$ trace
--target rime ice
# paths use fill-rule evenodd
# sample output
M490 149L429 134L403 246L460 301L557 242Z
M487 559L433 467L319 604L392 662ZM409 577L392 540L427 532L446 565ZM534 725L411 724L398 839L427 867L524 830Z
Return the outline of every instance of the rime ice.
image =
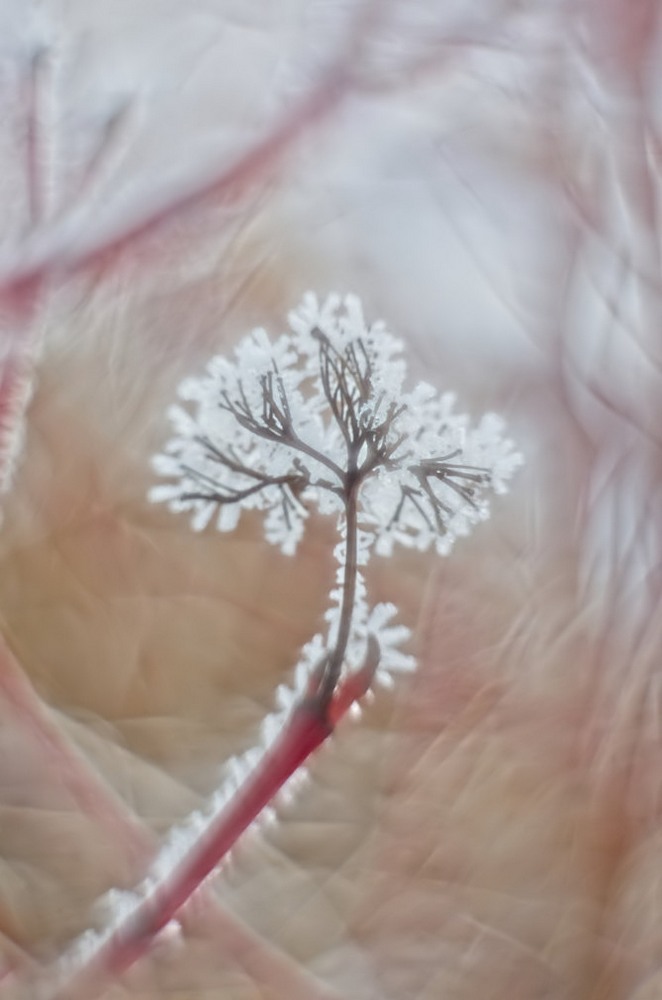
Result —
M150 500L167 502L173 511L191 511L193 529L202 530L214 519L220 531L234 530L242 509L264 510L266 539L287 554L294 554L311 507L343 517L343 500L350 478L358 484L363 548L388 556L396 542L423 550L434 546L440 554L448 554L455 540L488 516L489 491L502 492L522 458L504 435L501 420L490 413L472 428L467 417L454 412L454 396L422 383L407 392L403 344L379 322L368 325L357 297L331 295L322 303L310 292L289 316L289 330L272 340L263 329L256 329L237 345L232 359L214 357L202 376L185 380L178 393L185 406L174 406L168 411L174 432L163 453L154 458L154 469L169 481L150 490Z
M502 491L522 459L504 435L501 419L490 413L472 428L467 417L454 412L455 397L422 382L407 390L403 344L380 323L367 324L358 297L330 295L322 302L310 292L289 316L288 330L272 340L263 329L255 329L237 345L232 358L213 357L203 375L183 381L178 392L183 405L172 406L169 415L175 434L154 461L154 469L168 481L151 489L150 499L167 502L172 510L191 512L193 529L202 530L213 521L222 532L235 528L243 508L263 510L265 538L289 556L295 552L311 509L337 516L340 541L334 552L339 566L327 613L325 634L316 634L303 649L295 674L295 687L274 717L276 733L310 677L327 660L327 697L340 676L360 669L368 657L371 636L380 648L377 680L390 686L394 674L414 668L414 659L400 648L411 636L406 626L392 624L398 610L388 603L369 608L363 571L373 551L388 557L397 543L446 555L456 539L488 516L488 494Z

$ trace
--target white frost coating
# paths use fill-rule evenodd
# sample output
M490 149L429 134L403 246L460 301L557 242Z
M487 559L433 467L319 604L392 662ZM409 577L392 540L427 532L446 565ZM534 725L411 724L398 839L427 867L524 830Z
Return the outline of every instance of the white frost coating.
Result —
M153 462L154 470L168 481L151 489L150 500L167 503L172 511L190 511L193 530L203 530L214 520L219 531L233 531L243 508L265 511L265 538L287 555L294 555L311 508L337 516L340 539L334 551L339 566L326 617L326 632L315 634L303 649L290 687L280 685L275 694L275 709L262 723L258 747L226 764L223 783L212 799L210 816L217 815L275 741L314 672L334 647L340 624L347 545L346 500L347 470L352 466L360 472L356 565L366 567L372 551L389 556L395 543L447 555L455 540L488 515L487 491L502 492L522 459L503 435L503 422L489 413L474 427L455 410L455 396L422 383L407 391L403 344L380 322L367 325L357 296L331 294L322 302L310 291L288 318L289 330L272 340L262 327L254 330L236 346L233 358L212 357L203 376L185 379L178 389L182 402L168 411L174 435ZM367 658L369 636L377 640L380 659L375 681L391 689L396 675L415 669L415 658L402 650L412 635L407 627L393 623L398 609L388 602L369 608L364 577L357 569L350 633L343 661L343 677L361 668ZM162 853L161 865L166 869L179 858L188 838L174 834ZM279 800L287 800L292 791L292 778ZM351 715L360 715L360 706L353 705Z
M292 711L300 701L310 674L333 644L342 588L332 591L333 606L326 616L329 626L328 635L317 634L304 648L294 673L292 686L280 684L275 693L276 709L264 718L260 728L258 745L243 754L230 758L223 767L221 783L209 799L205 808L191 813L184 822L172 828L164 841L143 882L133 891L111 890L97 902L97 911L105 918L103 932L90 931L77 940L64 958L68 973L78 964L83 965L108 941L113 934L155 896L160 886L164 885L187 855L191 854L206 835L212 823L273 746ZM358 575L352 632L348 644L344 674L362 667L367 654L369 634L377 638L380 648L380 661L377 679L388 688L393 687L395 674L415 669L415 658L402 652L399 647L410 639L411 632L406 626L390 624L397 611L394 604L381 603L368 610L364 579ZM266 829L276 822L279 809L291 803L308 781L306 768L300 768L283 785L273 804L262 811L253 824ZM351 717L360 716L360 707L354 703ZM335 554L344 559L343 546L338 545ZM229 865L227 855L220 867L221 871Z
M343 517L339 470L347 469L348 447L342 421L335 418L323 376L323 358L330 356L332 366L355 360L358 377L351 385L352 418L360 428L380 429L388 460L378 461L363 479L359 498L361 510L360 563L366 563L372 544L380 555L390 555L395 542L422 550L434 547L445 556L455 541L488 516L487 491L503 492L522 458L503 434L502 420L490 413L472 428L467 417L454 412L455 397L423 383L406 392L403 344L380 323L366 324L358 297L330 295L322 303L310 292L289 316L289 330L272 341L261 327L239 342L232 359L213 357L203 375L183 381L178 392L185 406L171 406L169 416L174 432L164 451L153 460L154 470L169 481L150 490L151 501L167 503L173 511L190 511L193 530L203 530L213 520L220 531L233 531L243 508L264 510L266 539L290 556L296 551L311 507ZM359 466L368 456L368 442L358 452ZM329 349L324 356L320 331Z

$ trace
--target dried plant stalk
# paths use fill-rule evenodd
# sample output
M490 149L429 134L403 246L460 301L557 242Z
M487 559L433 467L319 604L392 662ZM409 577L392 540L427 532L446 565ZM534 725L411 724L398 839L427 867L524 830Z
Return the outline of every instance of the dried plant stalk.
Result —
M151 500L165 501L176 510L192 510L194 528L202 531L216 515L218 528L231 531L243 507L264 510L266 538L289 555L295 554L311 504L337 517L341 541L335 550L340 566L328 618L328 634L315 636L301 654L294 690L279 689L281 715L264 720L263 745L234 763L234 787L220 786L205 813L195 814L165 842L142 883L132 892L112 893L110 921L101 932L87 931L58 962L45 998L88 997L142 956L214 870L243 833L332 732L335 724L367 691L375 678L392 683L392 674L413 669L413 657L398 648L411 636L407 627L390 625L395 609L391 604L368 609L362 572L373 548L387 554L395 542L449 552L456 537L487 516L486 490L502 490L521 460L493 415L471 430L466 419L453 413L453 401L423 384L405 392L402 344L379 323L366 325L358 299L332 296L321 305L311 294L290 317L291 332L273 342L259 329L237 347L234 362L215 357L202 379L188 379L180 393L195 412L176 406L169 411L177 433L154 465L171 482L152 488Z

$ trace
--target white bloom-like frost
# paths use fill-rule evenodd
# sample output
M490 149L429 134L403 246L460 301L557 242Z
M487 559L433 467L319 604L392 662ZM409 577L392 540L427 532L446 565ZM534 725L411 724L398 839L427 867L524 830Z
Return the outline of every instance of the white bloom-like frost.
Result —
M200 531L213 521L222 532L235 529L241 510L264 510L266 539L287 554L295 553L311 507L342 516L349 467L360 470L359 502L362 524L380 554L389 555L396 543L423 550L434 546L440 554L448 554L455 540L488 516L488 492L502 492L522 459L503 434L502 420L490 413L472 428L467 417L455 412L455 397L423 383L406 392L403 344L380 323L366 324L360 301L354 296L329 295L324 301L307 292L298 308L289 314L289 330L273 340L259 327L238 343L232 358L214 357L201 377L185 379L178 391L183 404L167 411L174 433L163 453L154 459L154 471L170 481L151 490L150 500L167 503L174 511L189 510L193 528Z
M373 551L388 557L396 544L447 554L455 541L489 515L488 494L504 491L521 458L503 432L503 422L494 414L485 415L476 426L456 410L456 396L425 383L407 388L403 343L380 322L367 324L358 297L330 295L322 301L310 292L288 317L288 329L272 340L260 327L239 342L231 357L214 356L201 376L186 379L179 388L180 402L167 411L174 435L153 462L154 470L167 481L151 489L150 498L177 511L189 511L194 530L203 530L213 521L220 531L233 531L243 510L262 510L266 540L288 555L295 554L312 508L337 517L340 540L334 552L339 566L324 629L304 647L296 671L295 688L299 693L324 660L343 659L332 668L335 677L358 670L370 659L373 639L379 645L379 678L389 685L395 673L413 669L414 658L400 648L410 639L409 629L393 623L396 607L384 603L370 609L362 571Z
M489 413L475 426L456 409L456 396L422 382L408 389L402 342L380 322L367 324L358 297L330 295L322 301L310 292L288 317L288 329L273 339L260 327L239 342L231 357L214 356L201 376L186 379L179 388L180 402L167 411L174 435L153 461L154 470L167 481L152 488L150 498L177 511L189 511L194 530L203 530L213 521L220 531L233 531L243 510L262 510L266 540L288 555L294 555L312 508L337 517L340 540L334 552L339 564L335 588L331 592L325 630L303 647L294 685L301 692L306 681L341 641L342 674L359 669L370 656L370 639L379 643L380 677L387 684L394 673L413 668L414 659L400 648L410 639L407 628L392 623L396 608L385 603L369 609L362 571L373 551L388 557L396 544L447 555L455 541L489 515L488 494L503 492L522 459L505 436L502 420Z

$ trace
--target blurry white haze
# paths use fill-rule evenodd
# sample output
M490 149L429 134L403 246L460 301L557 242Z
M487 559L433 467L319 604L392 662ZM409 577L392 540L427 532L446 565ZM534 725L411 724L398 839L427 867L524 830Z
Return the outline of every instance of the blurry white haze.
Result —
M372 561L366 576L370 603L394 602L419 666L377 691L357 722L344 721L310 766L307 782L239 842L228 864L131 969L80 992L122 1000L648 1000L662 996L662 244L662 11L656 0L90 0L0 0L0 300L3 515L0 547L0 1000L35 1000L69 940L106 920L98 897L139 883L159 841L217 788L227 761L253 747L280 685L290 681L301 648L318 632L335 578L333 521L314 512L293 558L265 544L258 513L247 513L232 533L191 532L185 518L148 502L151 457L169 437L166 412L179 384L258 325L277 334L306 289L357 293L370 320L380 318L405 342L410 377L457 394L460 413L499 412L526 461L490 517L446 557L399 548Z

